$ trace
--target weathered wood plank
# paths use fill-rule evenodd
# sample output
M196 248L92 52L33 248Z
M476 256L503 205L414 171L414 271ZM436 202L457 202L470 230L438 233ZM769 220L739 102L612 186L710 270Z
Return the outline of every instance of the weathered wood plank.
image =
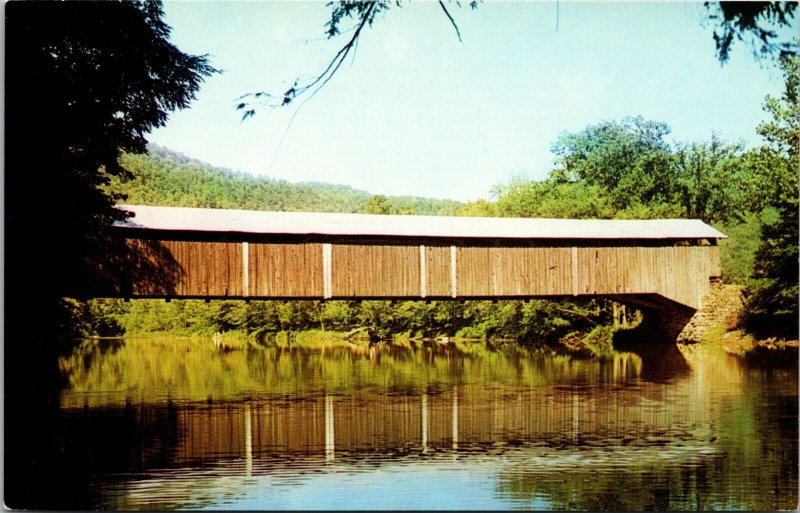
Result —
M250 243L250 281L251 295L267 297L322 297L323 293L322 258L322 244L315 243L307 244L284 244Z
M132 239L127 243L132 251L141 253L141 263L133 266L144 268L144 260L152 257L151 253L162 252L172 260L174 283L164 276L141 277L134 272L125 288L135 295L168 295L176 297L279 297L307 298L338 297L395 297L399 298L450 297L455 290L457 297L504 297L590 295L657 294L697 309L709 285L709 277L720 276L719 250L717 246L550 247L445 245L228 242L189 241L143 241Z
M420 267L418 246L360 245L334 245L332 247L332 297L420 297Z

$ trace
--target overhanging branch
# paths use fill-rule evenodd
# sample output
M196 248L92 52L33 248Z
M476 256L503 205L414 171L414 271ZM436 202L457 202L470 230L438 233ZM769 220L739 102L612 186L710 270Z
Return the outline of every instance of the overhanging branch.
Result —
M290 88L280 95L276 95L266 92L249 93L237 98L236 110L242 111L242 121L254 116L258 108L269 109L291 105L299 97L308 94L306 101L314 97L335 75L348 55L354 55L358 45L358 41L364 28L372 23L376 14L389 8L388 0L368 1L354 1L342 0L333 9L327 32L330 38L339 35L338 26L341 20L357 12L357 22L352 34L346 44L342 46L319 75L305 83L301 83L300 79L296 79ZM443 1L439 0L438 3L456 32L459 42L463 42L459 27ZM477 8L478 0L473 0L469 4L472 9ZM400 6L401 2L397 0L395 5ZM460 2L455 3L460 6Z

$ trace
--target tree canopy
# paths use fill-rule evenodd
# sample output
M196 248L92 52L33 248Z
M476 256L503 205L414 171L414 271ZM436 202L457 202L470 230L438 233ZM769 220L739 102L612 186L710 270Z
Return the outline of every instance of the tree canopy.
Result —
M575 133L563 132L552 146L557 164L544 182L516 179L494 189L497 201L493 207L496 214L518 216L596 218L644 218L671 217L694 218L713 223L743 220L746 210L740 207L758 189L745 157L747 153L742 144L728 143L713 135L711 142L668 143L664 137L670 133L670 127L665 122L648 120L639 116L599 122Z
M145 152L145 134L165 123L170 111L189 106L204 78L215 71L204 56L186 55L169 42L170 29L162 20L162 6L157 0L135 2L11 2L6 5L7 51L6 65L7 147L6 176L6 231L11 247L37 249L33 254L17 260L12 252L10 264L34 271L29 278L58 295L69 289L70 282L88 276L82 264L86 258L96 258L103 249L98 243L103 230L122 215L112 206L119 198L100 189L111 176L126 174L117 161L122 152ZM57 250L59 259L44 258Z
M723 65L729 60L734 41L748 42L756 58L774 58L781 59L797 54L798 46L792 39L785 39L778 31L789 26L797 8L797 2L744 1L730 1L712 2L706 1L705 5L709 13L709 20L714 24L713 35L717 57Z
M349 186L315 182L293 183L283 180L260 177L216 167L154 144L148 144L148 154L123 154L119 163L130 173L131 177L113 177L107 188L110 194L127 196L124 203L186 207L243 209L249 210L335 212L358 212L377 213L371 203L386 203L383 213L454 214L462 204L456 201L406 196L372 196L368 192L354 189Z

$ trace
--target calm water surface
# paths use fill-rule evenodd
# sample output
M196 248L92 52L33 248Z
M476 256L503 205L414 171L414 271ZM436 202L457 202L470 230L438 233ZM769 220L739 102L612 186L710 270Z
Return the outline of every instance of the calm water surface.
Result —
M797 363L754 362L698 347L685 356L675 348L652 347L603 359L579 359L518 348L490 349L480 346L399 348L377 347L274 348L220 352L209 341L149 338L86 342L60 361L66 385L61 395L61 449L70 469L84 474L87 486L82 498L65 499L64 508L143 509L560 509L600 510L793 509L797 507L798 445Z

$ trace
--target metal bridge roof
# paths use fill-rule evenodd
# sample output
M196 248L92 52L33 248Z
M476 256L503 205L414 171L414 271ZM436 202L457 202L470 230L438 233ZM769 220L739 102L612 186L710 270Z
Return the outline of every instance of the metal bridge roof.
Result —
M128 205L121 205L117 207L132 212L136 215L123 222L117 222L114 226L135 229L204 232L239 233L273 235L314 235L459 238L518 239L680 239L727 238L722 233L699 220L674 219L666 220L593 220L525 218L462 217L291 212L279 212Z

